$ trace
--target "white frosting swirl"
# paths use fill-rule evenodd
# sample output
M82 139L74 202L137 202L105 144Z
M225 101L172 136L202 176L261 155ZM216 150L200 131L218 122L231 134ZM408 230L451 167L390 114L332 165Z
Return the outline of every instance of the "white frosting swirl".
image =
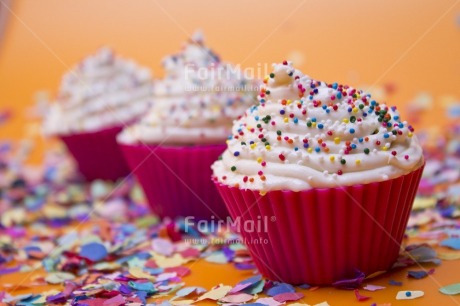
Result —
M44 122L44 130L46 134L57 134L62 135L74 133L95 131L113 126L123 125L137 118L149 108L152 100L152 81L150 71L146 68L138 66L135 62L115 56L114 52L108 48L102 48L95 54L87 57L68 72L63 77L57 98Z
M294 69L290 63L274 64L274 71L264 81L265 85L261 90L259 97L260 105L249 108L243 117L234 122L233 134L228 141L228 147L221 158L212 165L215 178L220 182L227 185L264 192L272 190L287 190L298 191L307 189L343 186L383 181L403 175L415 170L423 164L422 150L411 126L401 120L395 107L389 107L372 100L370 95L347 86L316 81Z
M233 120L244 113L249 106L255 103L259 84L244 75L243 71L227 63L221 61L215 53L204 45L202 35L197 33L185 45L180 53L165 58L163 65L166 71L165 79L155 82L154 95L155 106L138 123L125 129L118 137L119 141L125 143L143 142L148 143L158 143L174 145L209 144L223 143L231 132L231 128Z

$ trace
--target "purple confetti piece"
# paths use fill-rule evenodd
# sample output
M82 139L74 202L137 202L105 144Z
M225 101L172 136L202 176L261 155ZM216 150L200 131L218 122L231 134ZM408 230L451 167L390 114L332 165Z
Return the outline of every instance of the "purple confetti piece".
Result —
M361 285L365 278L365 274L361 271L357 271L356 273L356 277L352 279L341 280L333 283L332 285L337 288L339 289L352 290L356 289Z

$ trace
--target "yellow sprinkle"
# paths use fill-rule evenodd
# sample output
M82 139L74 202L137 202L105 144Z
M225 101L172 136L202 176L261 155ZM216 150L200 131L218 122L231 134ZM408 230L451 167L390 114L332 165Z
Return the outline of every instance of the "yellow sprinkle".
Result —
M383 151L387 151L388 149L388 147L384 146L382 148Z
M355 113L357 113L358 112L358 108L354 107L352 111Z
M262 162L262 158L260 156L258 159L257 157L257 162L260 163Z
M228 138L226 141L226 144L229 144L230 140Z
M337 144L341 143L340 142L340 138L339 137L335 137L334 139L334 143Z
M408 137L412 137L413 135L413 133L412 132L408 132Z
M334 156L330 156L330 160L332 163L335 159L335 157Z
M250 125L249 127L248 125L247 130L250 131L252 127Z
M342 120L344 123L348 123L350 121L346 118L345 118Z
M254 143L250 145L251 150L252 149L255 149L256 145L256 143Z
M362 160L358 159L355 161L356 165L358 165L362 162L360 161Z
M270 150L271 148L271 146L269 145L267 145L265 146L266 150Z
M312 122L312 127L316 127L316 122Z
M287 105L290 105L292 101L290 100L288 100L286 101Z
M307 151L309 153L310 153L314 150L312 148L308 148Z
M286 124L289 120L286 116L283 120Z

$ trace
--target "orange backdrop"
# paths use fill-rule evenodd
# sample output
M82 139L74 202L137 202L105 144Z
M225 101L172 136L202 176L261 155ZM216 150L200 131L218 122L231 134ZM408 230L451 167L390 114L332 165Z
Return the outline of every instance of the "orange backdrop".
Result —
M10 109L14 116L7 125L0 127L0 139L29 137L35 139L38 146L31 159L36 162L40 160L46 142L39 137L38 126L28 119L25 110L33 105L36 93L45 90L54 96L62 74L80 59L103 45L111 46L122 55L136 59L139 63L152 68L154 75L160 77L162 73L160 62L165 55L177 51L183 41L197 28L203 29L208 44L226 60L244 67L255 67L259 64L279 62L285 59L293 60L297 66L312 77L330 82L335 81L356 86L365 85L378 89L385 85L395 85L396 91L388 103L398 105L404 111L404 106L421 92L427 92L435 99L432 108L425 118L425 122L440 124L446 102L460 97L460 0L317 1L313 0L218 1L206 0L193 1L119 0L14 0L7 9L0 0L1 8L11 11L0 50L0 109ZM421 289L430 292L424 299L405 302L394 302L395 293L399 288L373 293L374 302L390 301L395 305L454 305L455 301L436 292L439 286L458 281L459 262L444 262L436 275L437 283L430 279L409 282L403 289ZM248 276L227 266L217 266L203 261L193 265L193 274L186 279L189 285L201 284L208 288L222 280L231 285ZM342 305L353 301L353 293L323 288L316 292L307 294L306 301L313 304L326 300L332 305ZM11 281L22 278L20 273L7 278ZM389 279L383 278L374 283L386 285Z

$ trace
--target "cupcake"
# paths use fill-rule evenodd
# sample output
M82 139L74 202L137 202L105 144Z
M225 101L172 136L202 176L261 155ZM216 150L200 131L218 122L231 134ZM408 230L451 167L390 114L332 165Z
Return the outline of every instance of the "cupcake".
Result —
M374 101L369 94L345 85L316 81L293 68L291 63L275 64L272 73L265 79L259 95L260 104L250 107L242 117L233 124L233 133L221 158L213 164L213 178L234 220L238 220L238 224L263 223L262 226L240 230L260 272L271 279L296 284L328 285L340 280L354 278L357 270L367 275L390 268L398 256L405 229L424 165L422 150L411 126L401 119L396 109Z
M164 79L155 82L153 98L155 103L151 110L137 123L123 130L118 139L129 165L137 177L153 211L162 217L192 217L199 219L225 218L229 214L210 178L211 174L210 166L226 148L225 141L230 134L233 120L244 113L246 109L257 101L257 84L251 79L245 76L242 70L220 60L218 55L205 46L201 33L195 33L178 54L166 57L163 63L166 74Z
M152 83L149 69L138 66L135 62L116 56L110 48L102 48L96 53L84 59L71 70L64 75L61 84L56 100L51 107L44 123L44 134L51 136L57 136L64 142L76 161L81 174L88 180L100 179L113 180L128 174L129 169L116 142L116 136L126 124L131 123L148 109L151 103Z

